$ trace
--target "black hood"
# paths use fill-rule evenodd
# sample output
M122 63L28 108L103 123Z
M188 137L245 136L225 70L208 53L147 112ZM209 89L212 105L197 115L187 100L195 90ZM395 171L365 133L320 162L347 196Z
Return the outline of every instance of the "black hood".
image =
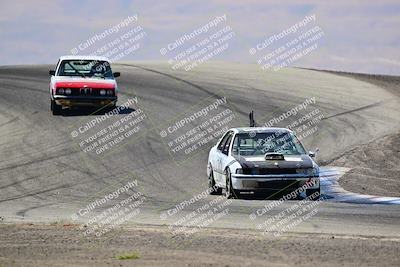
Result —
M252 169L256 168L271 169L280 169L278 168L287 169L309 168L313 168L313 161L308 155L304 154L302 155L284 155L284 160L266 160L265 155L249 156L241 156L235 155L233 156L239 163L242 167L242 169Z

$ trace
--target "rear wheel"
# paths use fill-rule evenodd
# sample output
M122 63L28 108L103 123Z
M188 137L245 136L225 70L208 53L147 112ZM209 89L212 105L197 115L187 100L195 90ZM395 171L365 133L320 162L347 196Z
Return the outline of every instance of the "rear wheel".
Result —
M222 188L217 187L213 176L213 171L211 167L210 172L208 179L208 185L210 192L211 195L221 195L222 193Z
M53 115L60 115L62 112L62 107L61 105L57 105L55 101L56 100L51 100L51 110Z
M306 191L306 195L309 200L318 200L320 197L320 188L316 189L307 189Z

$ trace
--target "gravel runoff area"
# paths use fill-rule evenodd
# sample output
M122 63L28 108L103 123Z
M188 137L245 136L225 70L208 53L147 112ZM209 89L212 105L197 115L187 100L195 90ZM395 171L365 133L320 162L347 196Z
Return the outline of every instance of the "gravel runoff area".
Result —
M61 224L43 225L24 224L14 225L1 224L0 229L0 266L41 266L146 266L301 266L400 266L400 240L376 237L307 234L307 238L302 234L287 234L275 239L270 236L264 236L256 231L225 229L205 229L187 237L183 234L172 234L168 227L141 226L127 227L111 232L107 235L96 238L86 238L82 236L81 231L77 225L65 225Z

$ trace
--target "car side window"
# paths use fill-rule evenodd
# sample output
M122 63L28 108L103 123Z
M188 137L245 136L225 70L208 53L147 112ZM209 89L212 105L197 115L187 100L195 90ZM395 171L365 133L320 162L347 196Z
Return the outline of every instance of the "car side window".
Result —
M218 150L222 151L224 147L225 143L227 139L230 135L230 132L226 133L225 135L221 140L217 148Z
M222 151L225 155L228 155L229 151L229 149L232 139L233 135L234 134L230 133L227 140L226 141L224 147Z
M238 135L236 135L233 141L232 152L234 154L238 154L239 149L238 146L239 141L238 140Z

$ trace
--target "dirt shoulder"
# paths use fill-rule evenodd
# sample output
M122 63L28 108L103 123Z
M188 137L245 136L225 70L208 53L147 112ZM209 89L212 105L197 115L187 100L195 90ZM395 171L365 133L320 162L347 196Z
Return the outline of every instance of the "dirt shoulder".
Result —
M83 238L80 229L74 225L8 225L2 224L0 228L0 266L156 266L295 266L340 266L344 263L348 266L399 266L400 240L394 239L390 240L377 237L374 238L304 234L299 235L289 234L274 239L270 236L262 236L260 232L239 230L206 229L188 237L182 234L174 235L167 227L139 226L121 229L101 237L91 238ZM136 259L121 260L116 257L124 255L131 256Z
M367 144L359 146L341 156L330 163L329 165L353 168L340 178L339 182L344 189L352 192L364 194L369 194L381 196L389 196L400 197L400 134L393 134L373 141Z

